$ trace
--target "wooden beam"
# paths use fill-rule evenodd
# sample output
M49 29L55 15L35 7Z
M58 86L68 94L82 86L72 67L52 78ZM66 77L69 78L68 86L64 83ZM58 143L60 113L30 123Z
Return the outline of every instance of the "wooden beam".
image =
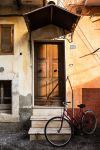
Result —
M46 0L43 0L43 6L47 5L46 4Z
M21 5L21 0L16 0L17 8L20 9Z

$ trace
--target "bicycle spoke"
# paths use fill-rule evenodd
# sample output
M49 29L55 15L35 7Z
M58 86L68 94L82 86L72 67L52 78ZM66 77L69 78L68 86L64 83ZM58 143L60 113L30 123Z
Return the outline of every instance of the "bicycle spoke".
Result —
M63 120L63 124L62 122L62 118L60 117L55 117L51 119L47 122L45 129L45 135L47 139L51 144L59 147L64 145L67 144L71 137L72 133L72 132L69 122L65 119Z
M85 112L83 117L82 120L82 126L83 132L87 134L91 134L95 131L96 127L96 119L95 115L93 111L88 110L88 111Z

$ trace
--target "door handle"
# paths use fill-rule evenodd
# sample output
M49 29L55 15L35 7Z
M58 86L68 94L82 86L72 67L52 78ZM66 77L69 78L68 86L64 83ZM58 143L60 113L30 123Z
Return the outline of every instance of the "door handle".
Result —
M42 72L41 68L39 71L38 69L38 73L41 73Z
M55 69L54 72L57 72L57 69Z

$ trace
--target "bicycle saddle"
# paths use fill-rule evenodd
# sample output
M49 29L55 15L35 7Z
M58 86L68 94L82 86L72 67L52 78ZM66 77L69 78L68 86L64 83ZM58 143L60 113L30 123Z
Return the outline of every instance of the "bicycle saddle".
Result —
M87 106L85 104L81 104L76 106L80 107L78 108L83 108Z

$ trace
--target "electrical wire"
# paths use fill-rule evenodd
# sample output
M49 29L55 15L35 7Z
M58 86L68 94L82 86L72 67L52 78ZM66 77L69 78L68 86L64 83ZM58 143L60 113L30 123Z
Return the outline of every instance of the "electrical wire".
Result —
M90 46L93 50L94 51L95 51L93 47L88 40L84 34L82 30L79 26L78 24L78 26L81 32L87 41ZM82 38L81 38L80 34L76 31L78 35L85 45L87 47L90 52L91 53L92 53L91 50L89 50L89 48ZM94 55L93 56L98 64L100 65L100 61L99 63L98 61ZM96 54L99 59L100 59L100 57Z
M95 54L100 48L97 48L96 50L90 53L84 55L80 57L80 58L84 57Z
M62 0L57 0L57 4L60 6L64 7L65 8L64 4L64 0L63 1L62 3Z
M80 38L83 42L84 44L91 53L91 49L90 51L87 45L81 37L79 33L76 31L76 32ZM94 55L93 56L94 58L99 65L100 65L100 64L97 59L96 59Z

